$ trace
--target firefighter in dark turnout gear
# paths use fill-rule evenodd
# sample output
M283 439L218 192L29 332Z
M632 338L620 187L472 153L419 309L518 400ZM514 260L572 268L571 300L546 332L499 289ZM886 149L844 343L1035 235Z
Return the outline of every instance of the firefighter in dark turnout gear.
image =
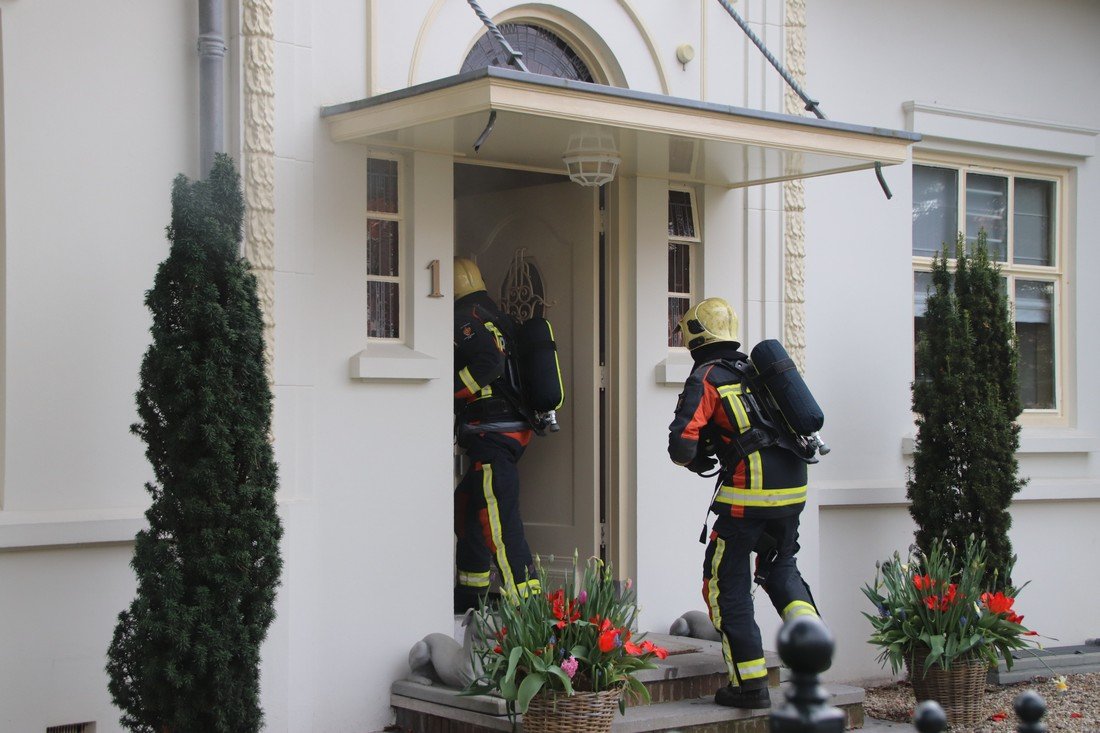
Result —
M779 446L759 422L755 398L736 365L747 361L736 340L738 317L731 307L721 298L709 298L690 308L678 325L695 364L679 398L669 437L669 454L674 462L702 475L718 465L718 485L709 510L717 515L705 554L702 591L713 623L722 636L723 653L728 669L729 685L716 691L717 704L743 708L765 708L770 705L765 661L759 628L754 620L750 552L757 551L756 577L784 621L806 614L818 615L813 599L797 568L799 514L804 506L807 486L806 462Z
M519 485L517 464L533 434L530 422L525 418L514 380L515 366L505 347L514 336L514 322L490 298L477 265L469 259L454 259L455 309L454 357L454 388L457 440L471 464L455 491L456 570L455 613L478 606L478 599L489 592L491 562L495 562L500 572L502 593L512 598L540 590L525 536L519 508Z

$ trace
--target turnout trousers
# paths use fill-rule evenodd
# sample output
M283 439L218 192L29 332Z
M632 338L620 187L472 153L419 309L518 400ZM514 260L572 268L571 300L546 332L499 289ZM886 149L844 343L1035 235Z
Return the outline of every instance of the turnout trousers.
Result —
M482 433L463 442L470 465L455 491L455 519L457 579L455 599L462 598L475 606L477 597L486 594L489 589L489 574L491 563L495 562L500 572L502 592L512 598L539 590L539 582L535 576L532 555L525 537L519 506L519 485L517 464L525 449L525 444L513 433Z
M767 671L759 628L755 621L751 586L753 581L749 557L764 532L775 540L777 556L762 585L784 622L801 615L818 615L809 589L798 570L796 560L799 518L798 513L782 517L733 517L720 515L715 523L705 555L702 592L715 628L721 633L723 653L731 685L748 690L767 686Z

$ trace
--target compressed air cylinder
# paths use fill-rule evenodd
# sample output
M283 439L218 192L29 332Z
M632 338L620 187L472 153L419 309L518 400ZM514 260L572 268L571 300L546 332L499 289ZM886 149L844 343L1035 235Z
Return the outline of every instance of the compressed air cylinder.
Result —
M823 427L824 414L783 345L778 340L770 339L761 342L751 350L750 358L762 380L791 429L798 435L811 436Z
M550 322L544 318L534 317L524 322L518 329L517 338L521 376L529 406L540 413L559 409L564 401L564 392L556 344Z

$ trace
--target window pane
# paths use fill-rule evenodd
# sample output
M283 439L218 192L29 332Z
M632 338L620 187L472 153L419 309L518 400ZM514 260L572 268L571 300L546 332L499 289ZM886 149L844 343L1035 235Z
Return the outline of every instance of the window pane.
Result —
M1054 182L1017 178L1014 183L1014 262L1019 264L1049 266L1053 264L1052 251Z
M690 237L694 238L696 234L690 194L686 191L669 191L668 230L669 236L684 237Z
M968 252L973 250L970 245L976 241L979 231L984 229L987 235L987 244L991 258L997 261L1005 261L1007 256L1006 236L1007 232L1007 178L980 174L968 174L966 193L966 237L968 245Z
M914 272L914 354L916 345L919 341L925 329L925 316L927 309L927 299L932 286L932 272ZM914 368L918 382L925 376Z
M1055 384L1054 321L1052 317L1054 300L1054 284L1050 282L1016 280L1015 318L1019 347L1019 372L1021 400L1025 409L1055 409Z
M683 243L668 243L668 292L690 294L691 288L690 245Z
M386 220L369 219L368 224L367 265L367 274L377 276L398 276L398 222Z
M673 332L680 320L690 307L690 302L688 298L672 297L668 299L668 345L671 347L679 347L684 346L682 334L680 331Z
M371 158L368 162L368 211L391 213L398 213L398 176L397 161Z
M949 245L949 253L957 237L958 225L958 172L950 169L913 165L913 255L932 257L940 252L944 243Z
M367 307L368 337L375 338L399 338L399 289L397 283L389 282L367 281Z

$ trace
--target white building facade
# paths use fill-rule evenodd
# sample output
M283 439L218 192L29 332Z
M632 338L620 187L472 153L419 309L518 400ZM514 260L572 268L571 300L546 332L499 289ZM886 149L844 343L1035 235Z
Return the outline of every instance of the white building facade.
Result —
M885 677L870 646L860 586L874 576L874 563L913 541L904 488L914 432L910 403L914 331L928 250L937 233L1001 225L1006 275L1026 353L1020 467L1030 481L1012 506L1018 578L1032 581L1018 602L1029 626L1068 645L1097 635L1089 560L1100 553L1100 398L1089 382L1100 344L1089 318L1100 310L1088 273L1100 274L1100 171L1097 156L1100 5L1086 0L901 4L854 0L735 0L734 7L836 122L817 122L715 0L564 0L554 3L482 2L496 23L534 26L561 40L599 87L497 70L459 75L486 30L465 0L230 0L227 4L227 146L242 170L249 211L245 252L256 268L270 329L285 566L277 613L263 653L263 699L268 731L379 731L392 719L388 690L418 638L453 626L451 259L474 255L495 292L520 248L543 278L568 390L559 433L536 441L521 464L523 512L534 551L557 558L602 553L638 587L644 628L662 631L685 610L702 609L700 528L712 486L667 460L667 427L690 359L669 337L669 313L694 298L725 296L740 313L744 344L779 337L799 360L824 412L831 453L812 469L799 561L838 643L832 679ZM142 525L151 471L130 425L150 320L141 300L166 249L171 179L198 171L197 4L0 0L0 253L3 264L0 381L0 731L29 731L91 721L100 733L119 729L106 687L105 655L117 615L133 598L132 539ZM596 134L620 165L601 193L565 178L566 144ZM766 640L779 622L762 596L758 616ZM894 196L887 200L872 170L877 161Z

